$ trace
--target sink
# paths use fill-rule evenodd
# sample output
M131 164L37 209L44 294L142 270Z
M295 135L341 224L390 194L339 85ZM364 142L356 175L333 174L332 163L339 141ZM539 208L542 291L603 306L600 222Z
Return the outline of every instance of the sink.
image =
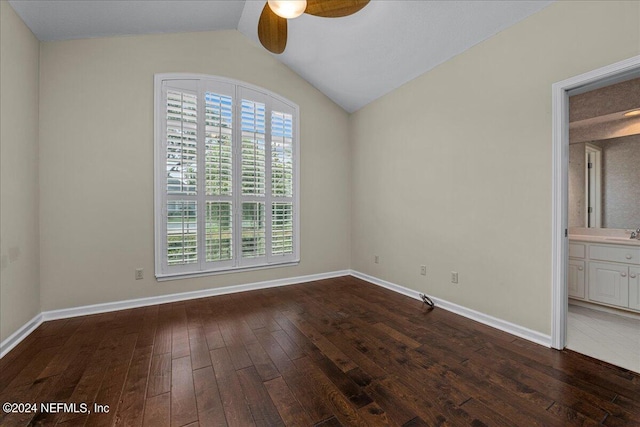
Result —
M640 240L635 239L631 239L628 237L607 237L603 239L606 242L616 243L620 244L636 246L636 245L640 246Z

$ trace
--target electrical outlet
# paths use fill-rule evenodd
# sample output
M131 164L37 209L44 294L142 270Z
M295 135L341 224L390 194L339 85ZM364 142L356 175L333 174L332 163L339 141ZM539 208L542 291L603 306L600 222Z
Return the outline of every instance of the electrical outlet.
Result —
M452 271L451 274L451 283L457 284L458 282L458 272Z
M427 272L426 265L421 265L420 272L421 275L426 276Z
M136 280L140 280L144 278L143 268L136 268L135 273L135 278Z
M379 264L379 257L380 256L376 255L374 257L374 263Z

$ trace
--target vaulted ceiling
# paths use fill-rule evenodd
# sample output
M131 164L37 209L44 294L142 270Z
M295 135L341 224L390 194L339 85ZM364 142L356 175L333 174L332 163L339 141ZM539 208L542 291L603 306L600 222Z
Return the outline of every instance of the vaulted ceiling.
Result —
M305 15L289 21L287 49L277 58L350 113L356 110L469 48L548 6L553 1L435 1L373 0L362 11L348 17L331 19ZM266 1L238 0L204 1L181 0L9 0L11 4L39 40L43 41L139 34L236 29L259 45L257 34L257 22Z

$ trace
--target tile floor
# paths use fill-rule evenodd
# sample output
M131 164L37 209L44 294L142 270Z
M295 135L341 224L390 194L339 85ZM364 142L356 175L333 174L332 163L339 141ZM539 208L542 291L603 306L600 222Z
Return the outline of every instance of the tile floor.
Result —
M640 373L640 319L634 319L570 304L569 306L567 332L567 348L627 369Z

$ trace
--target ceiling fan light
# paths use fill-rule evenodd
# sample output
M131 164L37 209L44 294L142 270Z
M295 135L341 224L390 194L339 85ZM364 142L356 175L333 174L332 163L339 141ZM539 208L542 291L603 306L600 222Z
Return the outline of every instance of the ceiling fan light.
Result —
M269 6L274 13L279 16L283 18L290 19L295 18L303 14L306 8L307 4L307 0L268 0Z

